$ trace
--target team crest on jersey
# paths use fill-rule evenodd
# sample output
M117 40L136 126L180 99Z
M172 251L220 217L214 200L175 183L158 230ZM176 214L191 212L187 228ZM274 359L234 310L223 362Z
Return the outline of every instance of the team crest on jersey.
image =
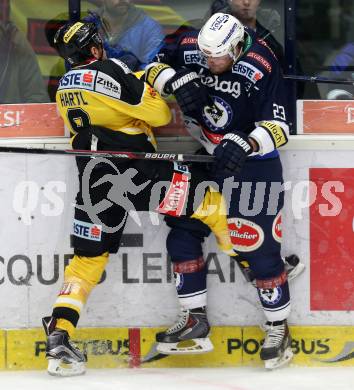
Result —
M267 305L276 305L281 299L282 295L282 291L281 287L274 287L276 288L263 289L259 289L259 295L261 300Z
M212 98L214 102L213 107L205 106L203 112L203 118L209 130L214 131L221 131L225 129L230 123L233 117L233 113L231 108L229 104L219 97L214 95Z
M184 277L182 273L179 273L175 272L174 275L175 283L177 292L178 291L180 291L184 283Z

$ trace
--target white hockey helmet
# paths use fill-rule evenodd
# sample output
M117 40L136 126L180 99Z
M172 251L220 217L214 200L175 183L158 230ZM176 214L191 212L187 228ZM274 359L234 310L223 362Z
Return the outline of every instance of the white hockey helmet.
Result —
M198 44L201 51L207 56L216 57L220 57L228 54L236 61L240 53L238 55L236 48L238 44L244 40L245 31L241 22L232 15L221 13L216 13L209 18L200 31L198 37Z

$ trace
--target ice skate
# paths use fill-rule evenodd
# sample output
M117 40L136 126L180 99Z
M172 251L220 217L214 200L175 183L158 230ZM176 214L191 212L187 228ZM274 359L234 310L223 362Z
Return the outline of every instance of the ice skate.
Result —
M198 354L208 352L213 350L213 346L208 336L209 335L210 327L205 311L202 309L199 310L195 309L193 311L187 310L182 310L177 323L165 331L156 334L157 347L156 348L158 352L165 354Z
M300 260L298 256L294 254L287 256L282 258L284 263L284 267L288 278L288 282L294 279L304 271L305 266ZM247 282L251 282L254 287L256 287L256 280L252 271L249 266L248 262L241 257L238 256L234 258L238 266Z
M300 260L298 256L294 254L293 254L283 258L283 259L285 266L285 270L288 276L288 281L292 280L303 272L305 268L305 266Z
M85 374L85 362L87 361L87 357L76 347L70 342L68 334L65 330L57 329L55 328L56 324L56 319L52 317L43 317L42 322L47 336L46 357L48 360L48 366L47 370L50 375L57 376L73 376Z
M286 320L282 321L272 322L267 322L262 328L265 332L265 339L260 354L260 358L264 361L266 369L274 369L282 366L288 363L292 359L293 355L291 347L291 338Z

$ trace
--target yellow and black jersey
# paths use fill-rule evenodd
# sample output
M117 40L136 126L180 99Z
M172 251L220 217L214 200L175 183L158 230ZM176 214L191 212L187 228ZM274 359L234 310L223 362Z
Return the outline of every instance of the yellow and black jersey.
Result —
M90 129L95 126L130 135L146 134L151 143L156 146L152 128L168 124L171 119L171 114L168 106L156 91L134 75L125 64L114 58L101 61L95 61L83 66L74 68L65 74L60 81L56 97L57 106L66 125L73 135Z

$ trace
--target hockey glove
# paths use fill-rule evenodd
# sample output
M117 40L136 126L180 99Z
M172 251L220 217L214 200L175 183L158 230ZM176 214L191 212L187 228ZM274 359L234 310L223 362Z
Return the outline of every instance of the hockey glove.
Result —
M253 149L251 144L249 142L247 135L241 132L236 132L234 133L229 133L225 135L219 145L215 148L214 152L215 160L212 173L216 176L233 176L238 175L241 171L248 155L252 153Z
M182 112L186 115L190 115L200 110L201 108L210 104L210 99L205 86L201 82L199 77L196 72L185 69L180 69L166 84L164 90L168 94L173 94L177 101Z

